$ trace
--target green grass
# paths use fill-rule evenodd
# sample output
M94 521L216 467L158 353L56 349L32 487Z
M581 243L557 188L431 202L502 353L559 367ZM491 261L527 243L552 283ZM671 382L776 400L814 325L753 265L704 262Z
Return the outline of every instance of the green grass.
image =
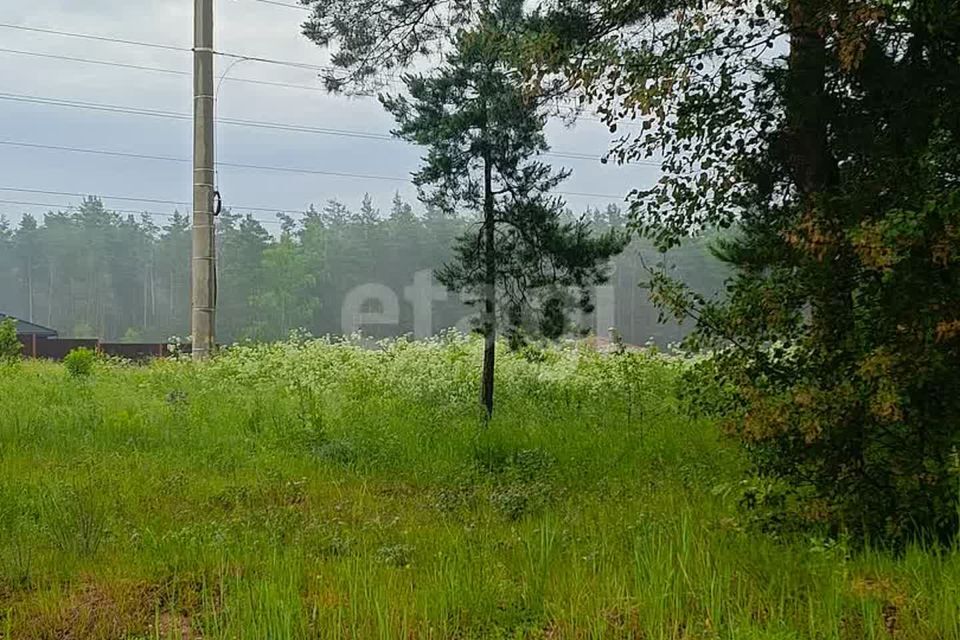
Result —
M484 430L476 399L479 351L473 342L451 338L428 343L395 343L378 352L319 342L241 348L206 366L168 361L141 367L99 363L90 376L71 377L60 365L33 362L0 370L0 638L551 638L763 638L960 638L960 555L952 550L910 549L900 556L801 539L775 541L747 530L730 494L716 489L742 479L744 462L709 422L689 420L677 409L672 392L681 361L653 355L613 358L571 348L524 356L505 353L499 365L497 417Z

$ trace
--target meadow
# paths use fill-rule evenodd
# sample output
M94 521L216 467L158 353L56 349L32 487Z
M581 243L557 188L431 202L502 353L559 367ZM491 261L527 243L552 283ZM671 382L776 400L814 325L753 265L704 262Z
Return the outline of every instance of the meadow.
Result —
M316 339L236 347L212 362L157 361L145 366L99 361L89 375L71 375L60 364L33 362L0 367L0 638L118 638L587 639L765 639L960 638L960 553L954 549L909 548L897 553L802 536L776 538L756 531L738 504L739 488L749 472L742 454L709 420L690 418L677 403L675 389L686 358L651 352L603 355L582 344L503 353L498 364L496 417L485 425L476 400L480 353L477 341L452 335L427 342L394 341L374 350Z

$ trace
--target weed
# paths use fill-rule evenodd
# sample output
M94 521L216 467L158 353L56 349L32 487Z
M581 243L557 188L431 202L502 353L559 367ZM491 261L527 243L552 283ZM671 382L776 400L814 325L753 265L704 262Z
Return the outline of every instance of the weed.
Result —
M83 378L88 376L92 373L96 359L96 354L91 350L84 347L80 347L70 351L65 357L63 363L69 375L74 378Z
M107 512L106 497L99 486L69 484L65 485L48 485L40 498L40 520L48 536L59 551L75 556L86 557L94 555L100 548L108 533L106 525Z
M14 363L20 359L22 352L22 345L16 333L16 321L12 318L6 318L0 319L0 365Z

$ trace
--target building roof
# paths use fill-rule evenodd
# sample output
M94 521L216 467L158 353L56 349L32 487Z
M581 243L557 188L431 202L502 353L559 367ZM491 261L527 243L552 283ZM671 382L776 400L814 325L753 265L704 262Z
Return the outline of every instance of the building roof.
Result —
M0 312L0 321L11 317L16 323L16 331L17 335L34 335L45 338L54 337L58 337L58 332L53 329L17 318L13 316Z

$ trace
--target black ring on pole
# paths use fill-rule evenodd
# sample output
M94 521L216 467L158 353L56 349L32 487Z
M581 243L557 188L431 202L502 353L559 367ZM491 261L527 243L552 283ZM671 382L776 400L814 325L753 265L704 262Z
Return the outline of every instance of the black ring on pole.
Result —
M214 197L215 201L213 215L217 216L221 213L222 209L222 200L220 192L215 190L214 193Z

